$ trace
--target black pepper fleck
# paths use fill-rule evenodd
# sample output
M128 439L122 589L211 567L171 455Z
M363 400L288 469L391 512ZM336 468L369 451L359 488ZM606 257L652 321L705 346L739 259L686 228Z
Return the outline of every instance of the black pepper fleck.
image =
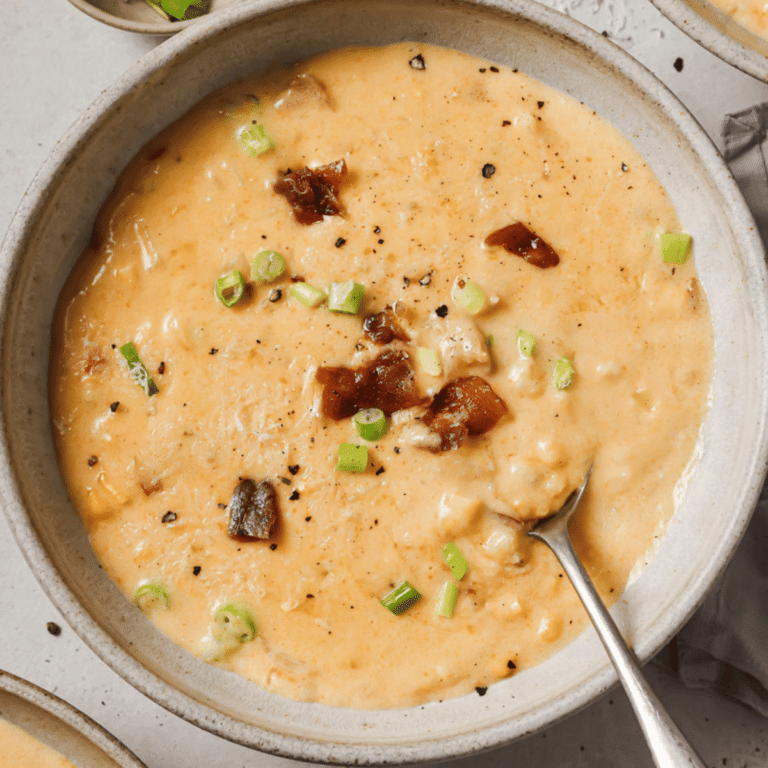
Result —
M511 125L511 121L507 120L503 120L502 123L502 127L506 127L510 125Z
M406 276L403 277L404 284L407 288L410 284L410 278Z
M165 363L161 362L158 367L158 374L163 375L165 372Z
M490 163L486 163L482 169L482 176L487 179L492 177L496 171L496 169L494 165Z
M194 566L192 570L194 576L198 576L200 574L201 570L201 566Z
M277 544L274 543L270 545L270 550L275 551L277 548Z
M385 469L382 465L380 468L376 470L375 474L378 475L379 475L385 472Z
M401 448L397 446L394 447L394 451L396 454L400 454L401 450Z
M62 631L60 626L54 622L47 622L46 628L49 634L56 637L60 636Z
M312 517L311 516L307 516L306 518L305 516L305 521L307 522L311 521Z
M98 461L98 457L94 455L93 455L89 457L88 461L88 465L89 467L93 467Z
M177 520L178 516L176 512L168 510L161 518L161 523L165 524L173 522Z
M210 352L209 353L210 355L214 355L218 353L219 350L216 348L211 348Z
M682 58L678 57L674 62L673 67L674 65L674 69L678 72L682 71L684 66L684 62Z
M110 409L112 413L116 412L120 404L118 400L110 404Z
M444 318L446 317L448 313L448 309L447 305L443 304L438 307L435 311L435 312L439 317Z
M381 230L380 226L377 225L373 230L375 234L380 234Z
M299 472L300 466L297 464L298 465L294 465L288 466L288 471L289 471L291 475L295 475Z
M222 502L216 504L219 509L226 509L227 505L224 503L220 503Z
M507 665L507 666L510 670L514 670L516 669L516 665L512 660L508 660Z
M282 290L278 288L270 291L269 298L269 302L274 303L278 301L282 298Z
M500 72L499 71L498 67L494 66L492 66L488 69L490 69L490 72L496 73Z
M621 170L624 172L628 172L629 168L628 167L625 163L622 163L621 166Z
M294 501L299 500L300 496L300 494L298 490L294 490L291 495L290 494L289 500Z
M426 70L426 65L425 60L421 54L418 54L409 61L410 68L417 70Z
M487 686L478 686L474 688L480 697L486 695L487 691Z
M340 248L346 243L346 239L339 237L335 242L335 247Z
M315 596L313 594L309 594L309 592L306 596L307 599L313 599Z

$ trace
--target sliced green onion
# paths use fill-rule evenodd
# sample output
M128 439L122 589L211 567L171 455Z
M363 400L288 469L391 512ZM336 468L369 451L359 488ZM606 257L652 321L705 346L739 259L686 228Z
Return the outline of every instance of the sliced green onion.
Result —
M421 594L406 580L381 599L381 605L388 609L395 615L399 615L409 608L421 598Z
M420 347L418 347L416 353L418 363L422 370L429 375L434 377L438 377L442 375L442 368L439 354L436 350Z
M350 443L343 443L339 446L338 457L338 461L335 470L340 471L361 473L365 472L368 462L368 451L367 447Z
M434 611L436 615L448 618L452 617L457 601L459 590L457 585L451 581L447 580L444 584L438 596Z
M526 330L521 329L518 330L516 338L519 351L525 357L531 358L536 348L536 341L534 336Z
M386 434L387 428L386 418L384 413L381 409L375 408L369 408L358 411L354 418L354 422L357 433L364 439L372 442L378 440Z
M158 607L166 610L170 608L170 596L165 586L161 583L157 581L151 581L140 584L136 589L134 593L134 602L144 613L148 613L153 609Z
M240 643L250 642L255 639L257 632L255 620L249 609L244 604L232 602L219 607L214 614L214 626L211 636L223 642L233 641Z
M465 559L454 542L450 542L444 548L442 554L454 577L457 581L461 580L468 570L468 565Z
M566 388L572 383L572 378L575 371L570 361L566 357L562 357L556 362L553 373L553 380L556 387L559 391Z
M686 233L664 233L659 235L659 240L663 261L667 263L681 264L685 262L692 243L692 236Z
M457 278L454 284L452 295L455 301L467 311L471 314L477 314L484 308L486 301L485 294L481 287L464 275Z
M167 20L181 20L194 18L207 12L209 3L209 0L145 0L146 4Z
M252 262L251 269L251 275L252 279L264 282L272 282L284 273L285 267L285 262L283 256L278 252L271 250L263 250L255 255Z
M268 135L263 125L257 124L243 129L238 133L237 138L238 143L243 153L251 157L256 157L275 147L274 143Z
M147 396L152 396L158 393L159 389L149 374L146 368L140 359L133 342L128 342L118 349L127 362L129 370L129 376L143 389Z
M230 307L237 303L243 295L245 286L242 273L236 269L217 279L215 283L215 295L226 307Z
M328 294L328 308L330 311L351 314L357 314L360 309L364 292L364 286L353 281L349 280L344 282L330 284Z
M326 296L325 292L305 282L300 282L291 285L289 291L291 295L298 301L305 306L312 308L318 307L326 300Z

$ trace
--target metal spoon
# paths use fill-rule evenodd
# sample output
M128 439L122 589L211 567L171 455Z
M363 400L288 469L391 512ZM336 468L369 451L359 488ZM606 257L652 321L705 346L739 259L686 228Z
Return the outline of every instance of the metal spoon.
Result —
M589 469L580 487L573 492L559 512L537 524L528 535L545 543L553 551L575 588L616 670L640 724L657 768L706 768L705 764L686 740L648 684L634 655L625 642L574 550L568 532L568 524L581 499L593 469Z

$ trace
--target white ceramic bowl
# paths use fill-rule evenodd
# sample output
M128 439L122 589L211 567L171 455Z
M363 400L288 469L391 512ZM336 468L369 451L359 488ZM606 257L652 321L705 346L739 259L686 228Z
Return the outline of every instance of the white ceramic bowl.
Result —
M146 768L143 764L125 747L98 725L85 715L57 697L32 684L6 672L0 671L0 713L3 719L21 729L36 739L65 757L80 768Z
M142 0L68 0L72 5L93 18L110 26L136 33L152 35L172 35L199 21L201 19L192 19L185 21L170 21L163 18ZM217 14L243 0L211 0L208 16Z
M677 27L712 53L744 72L764 81L768 81L768 41L747 30L718 8L705 0L650 0L654 5Z
M744 201L712 143L681 105L652 75L602 36L534 2L435 0L263 0L237 5L180 33L144 58L88 109L36 177L14 220L2 250L2 326L3 436L0 459L0 494L18 542L51 599L84 640L123 678L169 710L228 739L283 756L336 764L387 764L442 759L490 748L529 734L582 707L612 684L616 678L592 630L543 664L493 685L482 699L475 694L411 709L361 711L294 702L269 693L232 674L200 662L165 638L129 604L98 566L84 530L62 487L49 431L46 381L50 326L55 299L70 268L88 240L96 212L121 171L146 140L212 90L247 73L349 44L381 44L410 39L451 46L518 68L588 104L628 136L666 186L684 227L694 235L700 279L711 303L716 348L711 410L703 428L703 451L659 552L615 607L614 614L642 660L654 654L687 619L726 564L746 526L764 477L766 449L768 307L763 250Z

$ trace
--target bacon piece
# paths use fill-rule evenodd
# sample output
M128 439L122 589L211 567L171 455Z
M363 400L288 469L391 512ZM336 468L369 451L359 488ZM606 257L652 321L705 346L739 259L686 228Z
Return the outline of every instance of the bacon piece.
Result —
M257 484L249 478L244 478L239 483L234 492L229 505L228 537L240 541L266 540L270 538L278 517L277 495L275 489L269 481L265 480Z
M507 406L493 390L486 380L478 376L467 376L447 383L436 396L429 408L429 412L422 418L422 423L441 437L441 444L438 450L445 451L458 448L468 436L484 434L494 427L501 417L508 412Z
M279 172L279 177L273 185L273 190L286 198L292 208L295 219L302 224L308 225L322 220L325 215L341 215L344 209L338 197L339 191L347 176L347 168L344 159L312 169L306 167L296 171L289 170Z
M360 368L334 367L320 367L315 377L322 386L321 410L324 416L337 420L353 416L358 410L375 407L381 409L386 415L424 403L427 399L420 395L416 386L415 377L408 355L402 351L386 350Z
M388 344L394 340L409 341L409 337L398 323L391 308L387 307L386 309L378 313L366 317L363 323L363 329L365 336L377 345L384 345Z
M495 231L486 237L485 244L491 246L501 245L509 252L523 258L534 266L544 269L556 266L560 260L558 255L550 245L529 229L521 222L517 222Z

